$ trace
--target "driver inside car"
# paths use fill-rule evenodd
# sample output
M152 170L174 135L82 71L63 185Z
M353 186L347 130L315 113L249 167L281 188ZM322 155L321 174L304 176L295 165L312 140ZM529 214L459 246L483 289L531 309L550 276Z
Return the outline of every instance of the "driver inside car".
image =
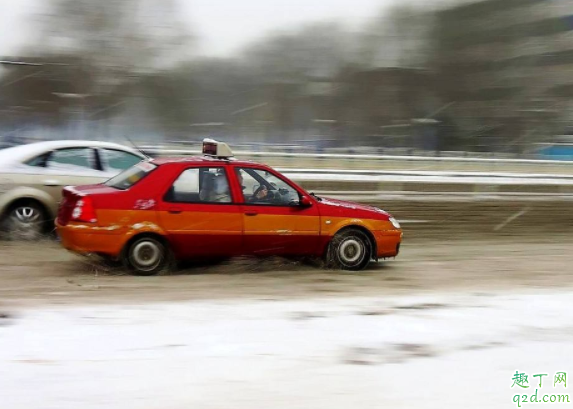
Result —
M237 173L238 180L244 195L246 202L252 202L268 201L272 196L269 192L267 186L263 185L256 189L253 195L247 196L244 192L246 188L243 183L244 183L243 175L242 174L243 170L238 170Z

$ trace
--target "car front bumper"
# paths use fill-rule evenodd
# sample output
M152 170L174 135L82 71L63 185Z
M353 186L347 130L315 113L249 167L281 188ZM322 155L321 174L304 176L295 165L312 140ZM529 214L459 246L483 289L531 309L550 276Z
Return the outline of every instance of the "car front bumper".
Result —
M403 235L402 230L387 230L385 231L374 231L373 233L376 243L377 250L376 254L377 258L383 258L394 257L399 254L400 247Z

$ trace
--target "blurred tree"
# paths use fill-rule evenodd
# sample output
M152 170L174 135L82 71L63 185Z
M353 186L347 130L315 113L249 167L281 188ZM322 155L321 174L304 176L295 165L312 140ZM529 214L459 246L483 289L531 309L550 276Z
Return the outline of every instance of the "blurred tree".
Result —
M428 47L428 34L432 29L434 21L433 14L427 10L411 4L404 3L395 5L383 11L369 23L359 35L357 61L363 68L371 68L390 67L415 68L425 67L430 51Z
M36 46L23 50L27 60L37 61L47 65L25 68L14 68L0 78L0 87L3 91L2 105L7 106L14 105L27 107L27 112L33 113L41 109L34 101L49 101L49 105L44 104L42 111L48 110L50 114L62 116L64 111L71 107L84 112L83 118L100 117L116 113L125 99L134 96L133 92L141 78L157 72L188 57L190 37L183 25L179 23L174 0L153 1L149 0L47 0L46 13L38 17Z
M43 16L40 33L42 37L42 50L47 51L53 50L86 57L94 66L125 71L129 74L147 72L162 66L168 66L187 57L190 36L177 17L177 10L174 0L164 0L160 2L152 0L49 0L49 12Z
M431 87L433 77L426 71L428 56L428 35L433 25L433 14L425 8L415 7L406 3L392 6L374 17L361 31L354 35L353 44L352 63L347 65L337 78L340 85L336 98L336 103L341 133L340 138L351 137L372 145L397 146L411 145L411 135L415 129L411 126L413 118L424 117L436 109Z
M23 119L34 120L49 124L59 124L68 117L70 112L84 106L89 96L88 92L91 87L93 74L92 70L86 70L79 57L68 55L53 55L48 57L33 57L27 58L28 62L37 63L37 66L8 66L0 78L0 109L5 112L9 112Z
M544 63L548 56L546 50L551 50L556 39L551 36L553 20L542 20L543 13L537 17L547 35L540 36L535 33L536 23L525 23L520 20L527 13L520 13L518 7L527 7L530 1L487 0L437 12L432 31L428 35L430 52L427 64L435 75L434 88L442 103L450 107L444 113L452 119L458 130L456 137L450 139L450 146L460 149L475 150L523 152L534 142L549 138L562 126L562 118L566 113L564 101L549 93L556 82L545 70Z
M284 82L305 81L313 77L331 77L337 74L339 70L352 61L352 54L354 50L353 36L339 24L333 23L320 23L305 26L297 31L277 33L251 45L245 49L243 55L245 63L259 76L268 81L280 81Z
M312 133L313 124L317 121L334 119L335 108L329 101L336 91L335 79L355 58L356 47L354 35L340 25L333 23L320 23L304 26L297 30L274 34L247 47L242 54L242 60L246 70L252 74L258 83L258 92L250 94L256 99L250 101L255 106L261 106L256 111L259 123L271 124L273 131L266 137L276 141L287 141L297 135L300 140L308 132Z

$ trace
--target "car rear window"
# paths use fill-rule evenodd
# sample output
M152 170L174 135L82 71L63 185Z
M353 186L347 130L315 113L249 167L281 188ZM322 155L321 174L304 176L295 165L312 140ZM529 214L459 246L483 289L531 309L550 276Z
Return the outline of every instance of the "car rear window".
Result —
M125 170L130 168L141 161L141 157L136 156L136 155L129 152L122 151L114 149L109 149L105 148L99 150L100 156L103 160L104 169L108 171L116 172L118 173Z
M29 161L24 162L26 165L36 167L45 167L46 165L46 160L49 154L50 153L44 153L40 155L28 160Z
M148 175L148 174L158 167L156 165L146 161L143 161L139 163L110 179L104 183L107 186L122 190L128 189L140 181Z

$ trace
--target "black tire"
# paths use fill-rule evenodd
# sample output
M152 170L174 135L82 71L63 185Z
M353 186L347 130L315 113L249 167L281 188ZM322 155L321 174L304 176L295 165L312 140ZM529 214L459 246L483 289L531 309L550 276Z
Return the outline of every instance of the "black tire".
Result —
M46 228L48 217L46 211L43 206L34 200L20 200L11 206L2 219L1 228L6 234L6 238L17 240L39 240L46 232Z
M367 267L371 260L372 254L372 244L368 236L361 230L353 228L348 228L336 234L333 238L328 247L326 255L326 262L328 267L352 271L360 271Z
M169 263L170 255L169 250L163 241L151 236L141 236L130 242L127 246L123 254L122 260L124 264L133 274L143 276L151 276L156 275L166 270Z

